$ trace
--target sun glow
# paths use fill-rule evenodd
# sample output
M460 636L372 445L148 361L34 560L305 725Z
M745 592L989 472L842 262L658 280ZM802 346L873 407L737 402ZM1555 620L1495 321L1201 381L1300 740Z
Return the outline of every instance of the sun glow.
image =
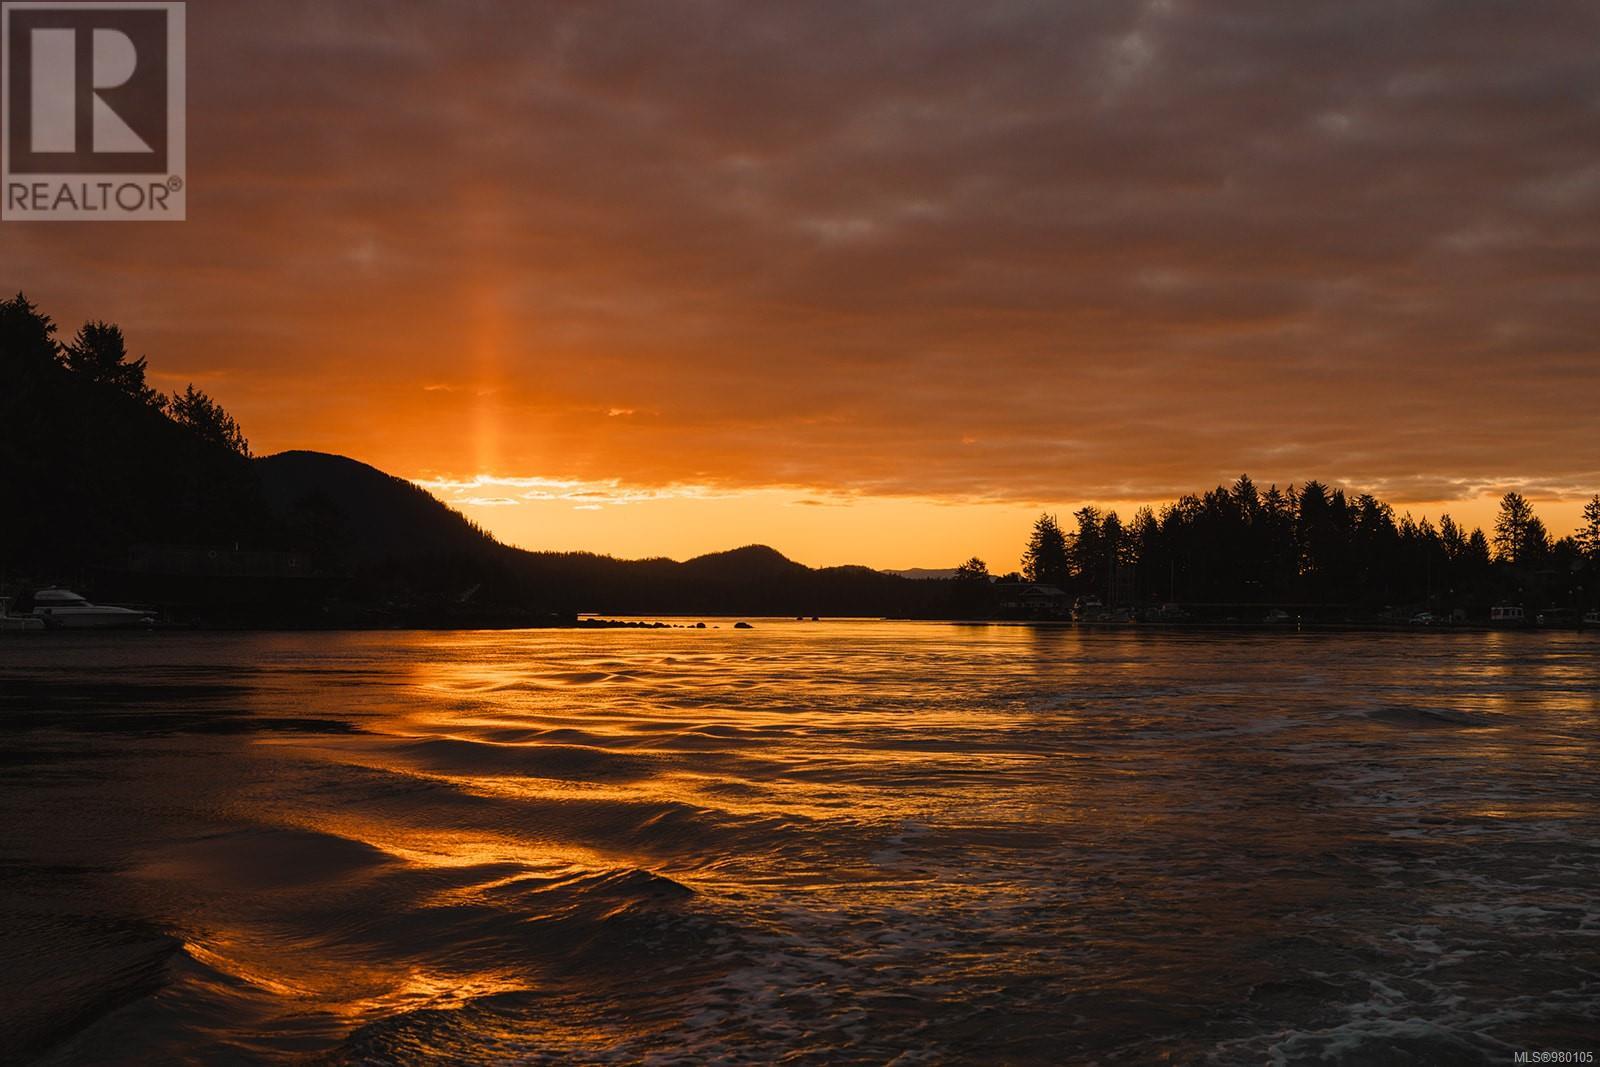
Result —
M997 574L1016 569L1029 526L1042 511L1057 514L1070 529L1072 513L1088 503L1129 520L1146 501L1131 499L1056 501L1006 501L878 495L807 486L743 487L697 483L637 484L619 478L591 479L481 473L469 476L430 476L411 480L470 517L503 542L531 550L592 551L627 558L663 556L682 559L754 543L764 543L811 566L862 565L886 569L949 569L976 554ZM1472 499L1397 503L1396 511L1436 522L1446 512L1469 529L1476 526L1492 533L1498 497L1485 496ZM1582 507L1580 500L1536 500L1538 512L1557 536L1577 527Z

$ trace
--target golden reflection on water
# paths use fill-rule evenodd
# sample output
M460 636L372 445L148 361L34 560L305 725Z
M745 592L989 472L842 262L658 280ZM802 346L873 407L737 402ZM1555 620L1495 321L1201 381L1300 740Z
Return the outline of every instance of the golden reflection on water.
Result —
M494 1039L602 1051L679 1027L678 1014L773 1035L815 1016L841 1048L874 997L918 1004L921 1028L968 1009L1049 1019L1066 997L1091 997L1062 1017L1099 1019L1093 998L1112 988L1135 1003L1200 1003L1241 980L1336 966L1347 940L1390 945L1382 910L1430 900L1396 879L1420 869L1432 894L1459 883L1466 910L1491 886L1509 902L1534 897L1479 854L1502 837L1537 846L1595 818L1595 795L1562 784L1597 756L1594 646L1508 635L1166 635L1022 627L769 622L752 631L573 631L256 638L245 701L251 717L333 723L247 734L186 783L196 822L145 848L133 869L143 894L177 931L196 971L173 993L196 1018L250 1018L259 1035L296 1020L326 1045L358 1025L426 1007L455 1009L494 995L565 990L561 1018L495 1032ZM619 987L634 999L660 995L675 967L690 975L662 1015L611 1013L584 998ZM1319 963L1293 953L1327 935L1327 917L1353 907ZM1406 1010L1442 1012L1476 994L1441 985L1441 999ZM1570 906L1576 890L1540 888Z

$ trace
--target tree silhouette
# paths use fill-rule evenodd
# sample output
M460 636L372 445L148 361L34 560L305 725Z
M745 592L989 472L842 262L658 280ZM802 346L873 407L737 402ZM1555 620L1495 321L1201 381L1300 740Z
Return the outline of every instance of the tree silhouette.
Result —
M191 382L181 394L175 392L167 402L166 409L171 419L206 441L220 445L245 457L251 456L248 443L237 423L223 408L204 392L196 389Z
M1313 480L1297 488L1259 490L1247 476L1231 485L1184 497L1155 511L1142 507L1128 526L1090 506L1077 510L1077 534L1065 538L1049 514L1034 525L1026 556L1028 577L1062 584L1060 563L1048 564L1064 542L1069 588L1083 595L1106 595L1120 566L1136 565L1135 573L1114 581L1118 598L1130 593L1145 605L1171 600L1241 617L1272 604L1323 605L1326 617L1352 620L1370 612L1400 613L1406 604L1468 610L1482 617L1493 603L1514 600L1551 606L1594 603L1600 585L1600 495L1585 507L1585 523L1574 535L1553 540L1527 500L1509 493L1496 534L1496 553L1482 529L1467 530L1447 513L1437 521L1402 514L1371 494L1350 494Z
M1467 535L1449 513L1441 515L1439 526L1439 537L1446 557L1453 562L1464 558L1468 549Z
M0 370L11 394L24 387L32 387L57 369L57 344L54 338L56 327L50 317L41 313L20 291L14 298L0 302Z
M1078 591L1087 595L1103 595L1106 589L1108 569L1108 545L1101 512L1093 506L1086 506L1073 513L1079 527L1068 548L1068 555Z
M72 340L61 348L62 362L69 371L92 383L113 389L152 407L161 407L162 397L145 383L147 359L128 360L124 335L118 326L95 320L82 326Z
M209 438L167 414L145 382L145 361L129 359L123 333L113 325L92 319L65 344L56 343L54 324L21 294L0 303L0 515L0 578L40 581L125 573L130 547L141 545L268 543L277 537L249 464L237 453L244 437L211 412ZM178 408L196 421L205 418L204 405L191 403Z
M987 564L980 558L974 556L965 561L957 570L955 577L962 580L986 580L989 576Z
M1071 571L1066 538L1055 516L1047 513L1036 519L1023 559L1023 574L1031 582L1064 586L1070 579Z
M1536 520L1531 505L1518 492L1510 491L1503 496L1495 525L1493 544L1496 558L1512 563L1523 562L1530 553L1531 525ZM1543 540L1543 527L1541 523L1537 531Z
M1591 562L1600 563L1600 494L1595 494L1583 507L1583 523L1576 536L1578 547L1586 558Z
M1551 554L1552 548L1551 539L1543 521L1536 516L1531 516L1526 527L1522 555L1519 562L1536 562L1544 560Z
M1343 563L1346 559L1348 518L1343 492L1329 492L1326 486L1315 480L1309 480L1302 487L1298 503L1298 514L1295 534L1299 572L1313 600L1335 600L1334 591L1346 585Z
M1468 540L1467 560L1486 566L1491 560L1491 556L1489 544L1481 528L1474 528Z

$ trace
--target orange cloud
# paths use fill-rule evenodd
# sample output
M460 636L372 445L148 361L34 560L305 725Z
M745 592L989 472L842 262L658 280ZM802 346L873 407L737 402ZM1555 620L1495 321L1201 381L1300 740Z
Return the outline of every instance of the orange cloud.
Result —
M846 5L453 7L209 3L190 19L190 222L164 226L5 226L0 276L70 324L91 316L118 320L164 381L199 380L237 413L260 450L303 446L347 453L432 485L491 477L607 487L605 499L562 501L566 511L625 499L659 503L688 485L713 494L989 503L1005 515L1047 502L1158 500L1251 472L1262 484L1321 476L1415 503L1466 502L1513 484L1553 501L1600 488L1594 395L1600 395L1600 149L1589 131L1600 86L1592 5L1470 8L1401 4L1239 9L1163 3L1035 9L923 9L916 19ZM727 544L704 503L674 516L709 549ZM538 500L480 485L467 500ZM478 504L497 531L520 508Z

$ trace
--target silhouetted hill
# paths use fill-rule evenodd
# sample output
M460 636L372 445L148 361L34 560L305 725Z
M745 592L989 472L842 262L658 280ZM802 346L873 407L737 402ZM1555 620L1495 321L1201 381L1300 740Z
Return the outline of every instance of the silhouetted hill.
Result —
M335 551L347 565L366 566L390 560L455 554L500 560L506 551L481 528L416 485L349 457L312 451L294 450L256 459L253 463L266 502L310 550Z
M680 563L669 560L618 561L603 557L589 557L589 584L579 591L597 606L586 610L609 612L783 615L848 615L917 614L931 610L930 589L862 567L809 568L764 545L753 545L701 556ZM560 583L562 571L573 572L573 557L529 552L526 565Z
M771 547L757 544L691 558L680 565L687 575L728 580L763 581L787 579L810 569L790 559Z
M344 456L294 450L254 461L265 498L296 547L311 553L319 568L352 581L361 601L444 602L469 592L472 604L531 605L568 614L919 614L937 608L924 585L860 567L811 569L767 546L751 545L681 561L661 558L628 561L586 552L533 552L501 545L465 517L411 483Z

